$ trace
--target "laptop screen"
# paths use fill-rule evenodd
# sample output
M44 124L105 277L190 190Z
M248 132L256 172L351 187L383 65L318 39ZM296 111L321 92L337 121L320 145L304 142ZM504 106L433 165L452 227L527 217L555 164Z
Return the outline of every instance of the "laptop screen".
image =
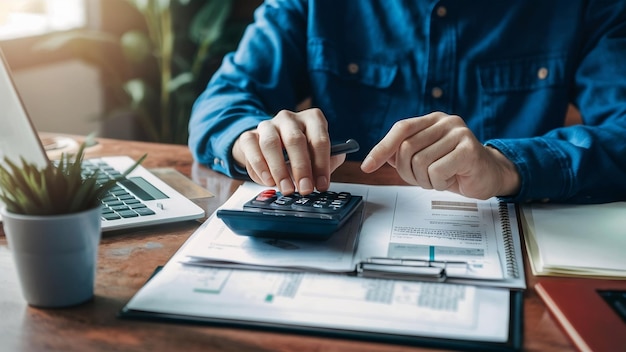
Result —
M18 164L21 157L30 162L43 167L48 163L48 159L17 91L6 60L2 52L0 50L0 163L7 157Z

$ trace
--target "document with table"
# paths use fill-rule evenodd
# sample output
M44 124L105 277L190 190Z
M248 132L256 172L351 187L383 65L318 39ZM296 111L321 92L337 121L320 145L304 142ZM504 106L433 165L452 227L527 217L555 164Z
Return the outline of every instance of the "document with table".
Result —
M134 296L121 313L122 317L149 319L179 320L285 330L454 348L477 347L496 350L516 350L521 348L522 310L522 290L526 287L521 254L520 235L515 207L492 199L484 201L466 198L452 193L432 191L410 186L373 186L356 184L334 183L330 188L364 196L364 208L327 241L302 241L248 237L235 234L214 214L197 230L159 272ZM245 182L221 208L237 208L266 187ZM431 276L429 269L443 270L443 277Z

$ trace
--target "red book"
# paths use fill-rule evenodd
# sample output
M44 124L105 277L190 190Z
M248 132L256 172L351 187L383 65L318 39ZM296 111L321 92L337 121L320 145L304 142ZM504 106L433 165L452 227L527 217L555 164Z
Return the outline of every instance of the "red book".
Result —
M576 278L552 278L539 281L535 286L535 290L545 303L562 328L573 342L577 348L583 351L626 351L626 323L605 299L600 295L599 291L626 291L626 281Z

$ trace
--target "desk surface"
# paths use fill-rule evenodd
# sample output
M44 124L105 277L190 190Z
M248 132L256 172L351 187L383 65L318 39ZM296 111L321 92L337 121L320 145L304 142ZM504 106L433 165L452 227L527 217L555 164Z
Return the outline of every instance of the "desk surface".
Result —
M167 351L177 350L244 351L377 351L406 351L425 350L409 346L389 345L347 340L229 328L121 320L115 316L148 278L156 267L164 264L200 224L196 220L170 225L104 234L100 246L94 299L82 305L64 309L40 309L29 307L22 297L4 232L0 231L0 351L78 350ZM136 159L145 153L149 154L143 165L148 168L174 168L211 192L215 196L193 199L210 214L231 195L240 183L194 163L186 146L99 139L98 144L87 151L87 156L128 155ZM528 285L524 301L524 349L530 351L559 351L574 350L572 345L561 331L532 287L536 283L525 260ZM377 184L404 184L391 168L370 175L363 174L356 163L346 163L333 174L332 181Z

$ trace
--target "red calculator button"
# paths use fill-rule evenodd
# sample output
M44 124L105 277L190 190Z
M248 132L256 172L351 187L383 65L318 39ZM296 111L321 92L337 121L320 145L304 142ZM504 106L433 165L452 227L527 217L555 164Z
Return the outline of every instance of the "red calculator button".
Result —
M261 201L262 202L275 197L276 193L276 190L270 189L269 189L261 192L256 198L257 201Z

